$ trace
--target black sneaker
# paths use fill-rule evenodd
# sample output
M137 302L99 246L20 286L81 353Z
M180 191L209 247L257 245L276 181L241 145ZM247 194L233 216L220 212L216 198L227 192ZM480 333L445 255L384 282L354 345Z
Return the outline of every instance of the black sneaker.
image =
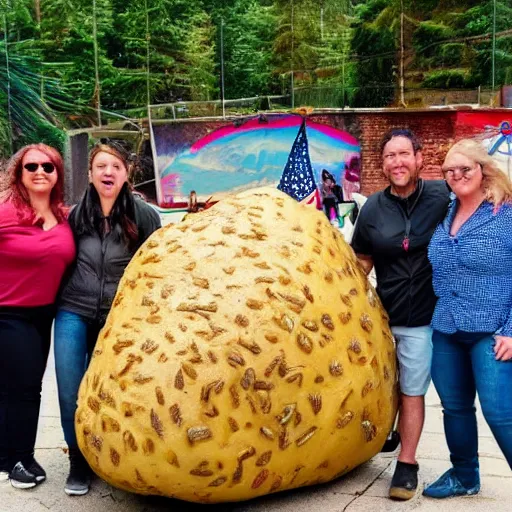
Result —
M26 469L22 463L18 462L11 471L9 475L10 482L13 487L20 489L27 489L35 487L38 483L35 475Z
M45 471L35 459L33 459L32 463L27 467L28 471L35 475L38 484L46 480L46 476L47 476Z
M87 462L81 453L77 448L69 448L70 471L65 484L65 492L67 495L74 496L84 495L88 493L90 488L91 475L91 471Z
M413 464L397 461L396 468L391 483L389 494L390 498L398 500L409 500L415 496L418 484L418 478L417 476L419 468L418 464Z

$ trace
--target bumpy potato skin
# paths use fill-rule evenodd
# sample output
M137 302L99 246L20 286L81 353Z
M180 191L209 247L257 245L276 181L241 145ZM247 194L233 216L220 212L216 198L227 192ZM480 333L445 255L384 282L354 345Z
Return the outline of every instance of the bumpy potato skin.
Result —
M98 339L94 355L80 389L76 425L79 446L94 471L112 485L135 493L163 495L196 502L236 501L286 489L325 482L342 475L379 452L392 425L397 405L395 352L385 312L360 268L352 251L322 213L306 208L275 189L265 188L246 192L225 200L205 212L189 216L184 222L158 230L140 249L127 268L105 326Z

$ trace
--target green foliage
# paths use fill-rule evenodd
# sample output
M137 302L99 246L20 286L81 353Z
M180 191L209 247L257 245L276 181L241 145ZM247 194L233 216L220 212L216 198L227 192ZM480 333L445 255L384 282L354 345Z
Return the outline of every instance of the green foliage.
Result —
M104 123L114 112L118 116L128 112L141 117L147 115L147 103L157 104L187 101L218 100L221 94L221 75L223 70L225 99L265 95L284 95L282 103L289 106L294 84L295 105L381 107L397 104L401 62L403 56L405 87L466 87L489 86L492 82L492 46L493 8L496 4L496 28L498 32L512 29L512 0L490 0L95 0L96 8L93 12L93 0L0 0L0 13L5 14L0 20L0 41L8 40L8 53L12 56L11 97L12 128L8 118L5 44L0 50L0 152L6 150L12 134L15 145L42 137L59 142L60 129L96 124L99 98ZM512 81L512 36L506 34L497 36L494 79L496 87ZM189 112L214 114L219 112L211 105L190 107ZM96 83L94 26L97 22L98 78ZM240 108L240 112L258 109L256 102Z
M184 43L183 60L184 74L184 87L188 87L188 96L195 101L200 101L209 100L211 95L215 90L216 82L214 58L215 54L215 47L211 44L215 31L210 16L203 11L196 14L192 19L192 24L186 36Z
M356 107L385 107L393 100L395 76L394 71L396 67L396 50L395 31L389 26L382 26L374 23L391 2L380 0L372 0L362 9L366 9L363 20L355 22L351 47L352 51L358 55L358 59L353 80L354 87L352 104ZM370 11L374 18L370 18L369 13Z
M424 80L422 85L427 88L438 88L442 89L459 88L464 88L466 84L467 75L464 71L456 70L439 70L427 74L426 78Z
M206 99L215 88L214 65L214 47L213 42L214 32L209 15L202 9L200 1L164 0L111 0L114 21L112 35L107 45L108 55L112 60L117 73L124 68L131 70L127 76L136 81L138 77L141 81L140 86L131 89L132 94L130 98L130 87L124 89L115 96L125 98L124 108L130 108L147 103L146 79L149 68L150 103L172 102L181 99ZM146 35L146 24L150 26ZM120 82L116 87L123 87Z
M283 92L289 91L291 84L291 69L294 73L294 87L314 87L324 84L329 87L326 91L327 95L331 87L336 86L342 91L346 89L349 82L347 74L350 49L350 21L351 7L350 2L338 0L296 0L293 5L293 17L291 1L281 0L275 2L280 9L279 25L274 45L274 59L275 71L280 74ZM345 104L342 99L338 106ZM308 97L317 97L316 93Z
M254 0L237 0L224 21L224 54L226 85L226 98L240 98L272 93L276 84L271 63L272 55L272 45L276 35L278 19L273 5L266 6Z
M0 162L10 156L11 136L11 128L8 119L7 115L3 114L4 115L0 115ZM0 88L0 101L1 111L5 113L5 107L7 107L7 96L6 91Z
M62 96L62 90L57 82L51 81L46 84L47 100L43 100L40 95L41 86L40 63L36 57L28 56L24 52L20 52L26 45L13 43L9 44L6 51L5 41L0 40L0 156L7 157L11 149L11 140L13 150L31 142L42 141L61 149L63 142L63 132L55 126L62 125L49 104L54 100L58 101Z
M452 29L446 25L430 21L426 21L420 23L413 36L412 41L414 49L418 52L422 53L423 56L431 56L435 53L436 43L446 40L453 37L454 33Z
M465 24L464 35L477 35L492 32L493 18L493 1L482 2L465 12L462 19ZM496 28L497 32L510 29L510 22L512 14L512 4L508 1L502 1L496 0Z
M475 65L472 73L473 79L480 84L488 86L491 85L492 75L492 51L490 48L479 52L475 61ZM496 72L495 81L499 84L512 82L512 54L497 50L495 56L495 64Z
M360 22L365 23L371 23L378 17L380 13L388 7L389 0L372 0L368 1L362 2L355 6L355 11L356 17Z
M355 34L352 43L352 50L357 56L354 79L356 106L386 106L392 101L394 91L386 88L386 84L394 85L395 91L399 81L398 73L401 55L400 42L402 33L404 44L403 54L405 87L417 86L446 88L487 86L492 83L492 50L493 10L496 5L496 28L497 32L495 62L495 86L510 83L512 72L509 59L512 54L512 38L508 35L500 36L498 32L510 30L512 26L512 3L508 0L445 0L436 2L432 0L370 0L356 4ZM403 5L403 29L401 33L400 13ZM422 76L426 77L420 85L416 80ZM372 89L381 94L372 94Z
M456 66L461 64L464 60L466 46L461 43L449 43L440 46L438 54L444 66Z

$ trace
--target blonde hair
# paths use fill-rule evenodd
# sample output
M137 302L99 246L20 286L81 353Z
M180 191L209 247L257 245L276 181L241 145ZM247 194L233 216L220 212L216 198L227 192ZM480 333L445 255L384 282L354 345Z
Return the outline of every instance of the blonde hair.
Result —
M480 164L483 176L482 185L487 200L496 206L505 203L512 203L512 183L503 171L501 171L496 162L479 141L474 139L462 139L454 144L449 150L445 158L454 153L460 154L472 160L476 163Z

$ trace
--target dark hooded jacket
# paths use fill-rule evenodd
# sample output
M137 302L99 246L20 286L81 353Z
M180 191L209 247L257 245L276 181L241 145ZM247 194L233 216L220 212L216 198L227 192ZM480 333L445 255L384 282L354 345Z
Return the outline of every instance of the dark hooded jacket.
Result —
M104 233L100 226L85 231L79 224L82 209L90 202L91 188L89 188L84 197L71 212L68 220L75 237L77 252L77 258L62 286L58 303L59 308L75 313L103 325L110 309L120 280L126 267L138 249L151 234L161 226L159 214L147 203L135 197L127 189L121 193L137 227L138 236L135 242L130 243L124 239L118 220L115 215L101 218L103 223L108 223L108 228Z

